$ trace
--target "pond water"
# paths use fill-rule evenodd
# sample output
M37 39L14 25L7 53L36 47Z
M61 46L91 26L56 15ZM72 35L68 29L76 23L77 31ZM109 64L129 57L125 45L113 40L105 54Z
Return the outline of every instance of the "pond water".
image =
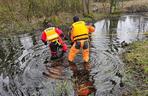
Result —
M73 76L73 73L68 66L67 53L65 57L58 61L52 62L49 59L50 55L49 53L48 46L43 45L40 39L41 31L36 31L31 33L19 35L12 35L14 36L8 35L6 38L1 35L0 42L0 96L77 96L78 93L83 85L89 85L91 91L89 96L121 96L124 83L122 80L123 74L122 76L123 64L121 59L120 61L119 54L123 51L123 46L134 41L142 40L148 37L143 33L148 31L148 17L144 17L139 15L125 15L118 18L110 18L101 20L95 23L96 31L91 35L90 62L92 68L90 72L85 72L81 67L82 64L80 63L76 66L80 66L80 68L78 76ZM43 75L42 72L49 72L49 77ZM76 58L76 61L79 62L81 58L79 54ZM57 66L51 66L53 65L59 65ZM44 66L48 66L48 71L47 67Z

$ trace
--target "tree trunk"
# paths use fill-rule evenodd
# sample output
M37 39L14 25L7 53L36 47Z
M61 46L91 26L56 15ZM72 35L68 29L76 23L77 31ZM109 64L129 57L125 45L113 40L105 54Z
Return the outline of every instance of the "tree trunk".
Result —
M89 11L90 0L86 0L87 14L91 13Z
M110 0L110 13L114 13L115 12L117 8L116 9L117 5L117 0Z
M89 1L91 0L82 0L83 8L83 13L84 15L89 14Z

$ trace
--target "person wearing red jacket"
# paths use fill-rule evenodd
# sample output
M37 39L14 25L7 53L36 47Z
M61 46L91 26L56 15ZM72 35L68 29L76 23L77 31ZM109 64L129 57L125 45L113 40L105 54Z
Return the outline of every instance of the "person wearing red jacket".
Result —
M41 39L44 44L47 45L48 42L49 44L49 48L51 52L51 58L49 59L53 60L57 59L63 56L64 54L67 50L67 46L66 43L61 39L65 37L61 29L58 28L53 25L55 24L49 23L47 25L48 28L47 28L42 32ZM58 49L61 48L62 48L62 52L59 57L58 54Z

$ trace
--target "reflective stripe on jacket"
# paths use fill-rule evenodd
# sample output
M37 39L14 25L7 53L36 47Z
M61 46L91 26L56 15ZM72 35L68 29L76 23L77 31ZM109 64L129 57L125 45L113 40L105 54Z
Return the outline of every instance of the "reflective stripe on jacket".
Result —
M89 30L88 30L87 26L86 26L84 21L79 21L72 24L72 30L71 34L73 38L74 42L76 40L82 39L86 39L89 38L88 34Z
M44 30L44 31L46 35L46 41L52 41L58 38L59 36L55 30L55 27L51 27Z

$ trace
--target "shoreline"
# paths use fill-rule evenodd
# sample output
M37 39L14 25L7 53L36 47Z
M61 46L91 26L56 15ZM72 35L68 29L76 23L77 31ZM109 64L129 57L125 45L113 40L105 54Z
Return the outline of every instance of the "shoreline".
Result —
M148 72L148 59L147 61L148 53L147 55L148 51L148 50L146 50L148 47L148 40L143 40L145 41L137 41L132 43L127 46L125 50L126 50L122 55L121 57L124 63L124 67L125 73L124 71L125 76L124 80L126 87L125 85L126 90L123 94L126 96L147 96L148 94L147 86L148 84L148 76L147 78ZM140 51L144 50L143 51L143 52Z

